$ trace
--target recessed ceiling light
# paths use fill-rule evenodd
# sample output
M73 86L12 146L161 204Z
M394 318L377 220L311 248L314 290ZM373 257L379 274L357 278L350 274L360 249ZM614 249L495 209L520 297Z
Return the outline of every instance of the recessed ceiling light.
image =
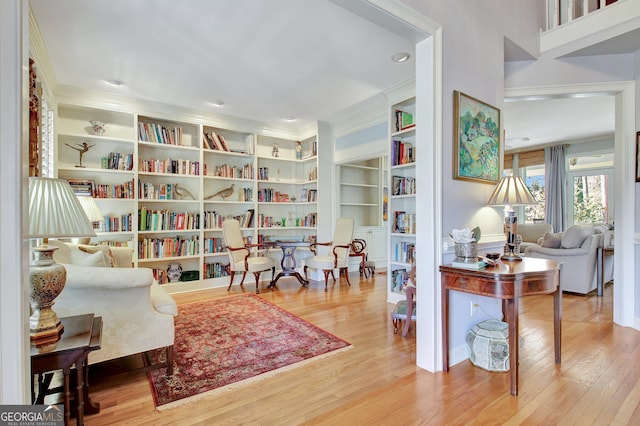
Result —
M397 63L401 63L409 60L411 56L410 54L405 52L401 52L394 55L391 58L392 61Z
M291 116L288 116L283 119L284 121L291 122L296 121L296 118Z
M111 80L107 80L107 83L113 86L117 86L116 87L123 85L123 82L121 80L113 79L109 79Z
M220 100L215 100L217 101L211 101L210 104L215 107L222 107L224 104L224 102Z

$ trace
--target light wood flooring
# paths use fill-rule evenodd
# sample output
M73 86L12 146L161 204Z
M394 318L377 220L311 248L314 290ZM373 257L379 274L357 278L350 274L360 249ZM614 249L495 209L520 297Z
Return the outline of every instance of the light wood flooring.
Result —
M460 425L464 424L511 425L521 424L540 425L570 424L589 425L615 425L640 424L640 332L612 324L612 285L607 286L604 298L565 295L563 299L562 365L553 363L553 318L551 296L535 296L521 299L520 333L524 340L520 358L520 393L517 398L509 395L509 373L491 373L475 367L467 360L452 367L449 373L430 373L415 366L415 336L413 327L407 339L393 334L390 318L392 307L386 303L385 275L375 275L374 279L358 279L357 273L351 275L352 286L330 284L328 293L323 292L323 283L313 281L308 289L302 289L294 279L281 279L276 290L263 290L262 297L350 342L355 348L307 365L176 408L159 412L155 410L146 373L129 373L93 380L91 390L93 400L101 404L101 413L85 417L86 425L228 425L249 424L272 425ZM242 293L240 286L234 286L230 292L220 289L176 295L178 304ZM244 291L253 292L254 285L246 285Z

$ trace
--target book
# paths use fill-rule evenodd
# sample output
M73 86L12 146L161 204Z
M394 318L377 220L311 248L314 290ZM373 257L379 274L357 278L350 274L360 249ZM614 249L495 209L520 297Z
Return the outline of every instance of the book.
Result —
M487 265L487 263L483 261L468 262L456 261L454 260L451 265L451 266L460 268L473 269L477 269L477 270L485 268Z

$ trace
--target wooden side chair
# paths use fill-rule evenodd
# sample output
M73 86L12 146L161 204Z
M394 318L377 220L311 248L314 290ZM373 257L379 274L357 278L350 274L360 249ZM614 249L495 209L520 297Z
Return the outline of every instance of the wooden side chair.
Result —
M339 268L339 274L344 273L348 284L350 285L348 274L348 264L349 256L353 234L354 224L353 219L341 218L337 220L333 240L329 242L311 244L310 248L314 256L306 259L304 269L305 279L309 280L307 270L309 268L322 270L325 278L325 291L328 291L328 277L330 273L335 283L334 269ZM318 246L326 246L330 248L327 255L318 255Z
M366 249L367 245L366 240L362 239L354 239L351 244L351 250L348 257L360 257L361 259L359 266L359 273L361 277L369 278L371 276L375 273L375 263L368 260L368 253Z
M237 272L243 273L240 285L242 286L247 272L251 272L255 275L256 289L256 293L259 294L259 285L261 273L268 270L272 271L271 280L275 275L275 263L272 258L265 256L252 256L252 248L262 246L258 244L246 244L242 236L239 220L233 219L225 219L223 223L223 236L229 258L230 283L227 290L229 291L233 283L234 277Z

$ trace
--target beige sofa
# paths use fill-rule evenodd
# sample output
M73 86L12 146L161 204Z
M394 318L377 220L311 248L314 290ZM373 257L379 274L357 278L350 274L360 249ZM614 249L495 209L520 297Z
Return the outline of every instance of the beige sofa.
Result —
M600 229L589 226L572 226L563 233L545 233L540 245L529 246L525 251L524 255L528 257L544 258L562 262L561 277L562 290L582 294L586 294L597 288L597 263L598 248L602 246L606 235ZM611 280L613 276L613 258L607 258L604 264L604 282Z
M521 239L519 250L520 253L524 253L527 247L538 245L545 233L549 232L553 232L553 227L547 223L523 223L517 225L517 235L519 235Z
M50 244L60 247L54 254L56 261L64 265L67 271L67 280L65 288L55 302L53 309L60 317L91 313L102 317L103 325L101 349L88 355L90 364L145 352L157 348L167 348L165 361L162 366L169 366L167 372L171 375L174 338L174 318L177 314L177 305L173 299L153 278L151 270L147 268L132 268L132 250L128 248L115 248L87 246L50 240Z

